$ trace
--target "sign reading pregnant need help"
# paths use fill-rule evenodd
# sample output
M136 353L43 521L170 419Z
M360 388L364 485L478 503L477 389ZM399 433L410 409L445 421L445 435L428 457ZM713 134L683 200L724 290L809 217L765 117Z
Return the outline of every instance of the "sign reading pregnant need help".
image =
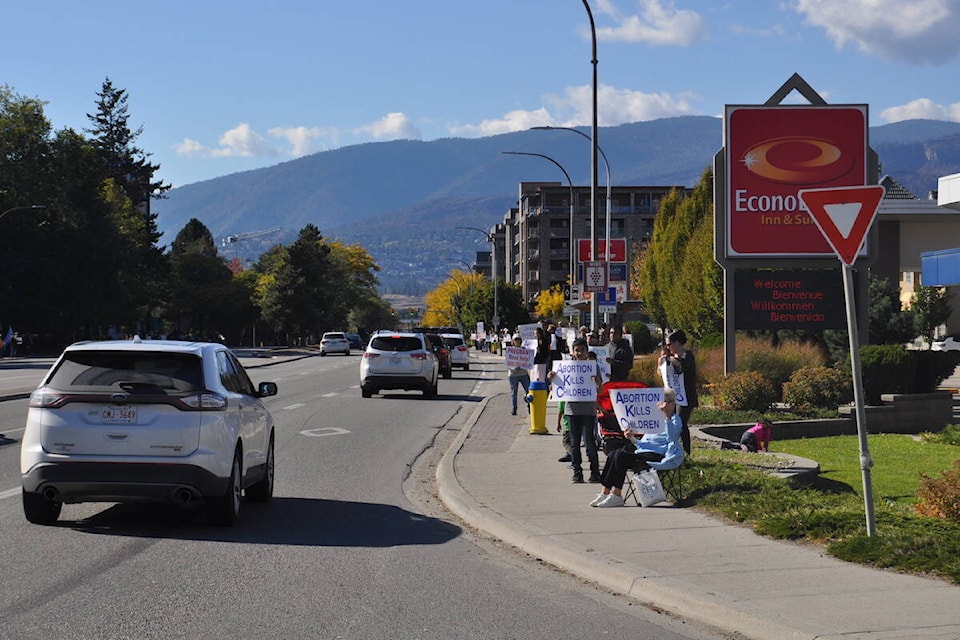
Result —
M556 374L550 379L551 389L550 400L554 401L581 402L595 402L597 397L597 383L594 378L598 373L597 363L589 360L560 360L553 363L553 370Z
M652 434L661 432L665 429L664 415L657 405L664 400L664 388L625 388L610 390L610 397L618 423L622 431L629 429L636 434Z

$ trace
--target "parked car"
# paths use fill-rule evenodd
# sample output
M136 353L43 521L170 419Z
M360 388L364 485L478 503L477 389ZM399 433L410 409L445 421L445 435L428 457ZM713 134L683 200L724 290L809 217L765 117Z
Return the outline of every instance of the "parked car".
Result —
M435 333L427 333L426 336L438 361L439 374L446 379L452 378L452 357L451 352L440 335Z
M346 337L349 343L351 348L359 349L363 349L364 347L363 341L360 335L356 333L345 333Z
M320 355L325 356L330 353L342 353L348 356L350 355L350 344L346 336L343 332L327 332L322 335L320 343Z
M239 519L242 492L249 501L266 502L273 496L275 468L273 420L261 399L277 394L277 384L263 381L256 387L236 357L223 344L170 341L134 340L77 343L67 348L52 366L30 398L20 457L23 511L31 523L50 524L58 519L63 504L87 502L162 502L185 506L205 505L214 523L233 526Z
M960 334L954 334L952 335L948 335L941 339L942 340L934 341L931 345L931 349L938 351L960 351Z
M445 333L440 335L451 352L452 365L456 367L460 367L465 371L469 371L469 348L463 334Z
M368 398L384 389L422 390L424 397L434 397L437 393L437 386L439 374L439 363L425 335L421 333L399 332L379 332L371 337L360 364L361 397Z

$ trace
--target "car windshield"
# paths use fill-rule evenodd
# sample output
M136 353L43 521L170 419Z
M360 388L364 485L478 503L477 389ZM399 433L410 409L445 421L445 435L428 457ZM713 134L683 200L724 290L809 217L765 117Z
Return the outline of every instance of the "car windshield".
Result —
M449 347L455 347L464 344L464 340L462 338L452 337L443 337L444 343Z
M191 392L202 388L201 359L195 355L180 353L119 351L76 351L66 353L51 377L49 385L62 391L138 392L155 391Z
M342 333L325 333L322 339L346 339L345 335Z
M411 336L375 336L372 341L370 347L375 350L388 351L408 352L422 350L423 346L421 342L418 338Z

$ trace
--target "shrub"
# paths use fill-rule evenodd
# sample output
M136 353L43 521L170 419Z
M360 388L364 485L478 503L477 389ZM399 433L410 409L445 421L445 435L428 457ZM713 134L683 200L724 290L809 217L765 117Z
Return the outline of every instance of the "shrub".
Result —
M918 490L918 501L915 508L918 515L943 518L956 522L960 522L960 461L957 461L953 469L942 471L940 477L935 479L921 474L920 484Z
M913 384L915 361L902 345L867 345L860 348L861 365L865 398L867 405L879 405L881 393L909 393Z
M789 380L783 385L783 400L792 406L795 411L802 413L808 413L817 408L835 408L842 404L852 401L853 397L852 379L849 373L845 373L833 367L820 366L818 367L804 367L795 371Z
M662 386L662 382L657 371L658 356L650 355L639 356L634 358L633 366L628 376L628 380L642 382L650 387L658 387Z
M951 375L958 365L956 352L921 350L912 350L907 352L913 360L914 376L910 392L915 393L929 393L935 391L939 385Z
M625 323L626 330L632 335L633 343L633 350L635 355L648 354L653 352L658 342L645 323L638 321L629 321Z
M935 433L925 432L919 434L922 440L926 442L931 442L951 445L960 446L960 425L952 424L946 426L940 431Z
M757 371L740 371L729 375L713 386L713 395L715 403L720 409L764 411L778 398L778 391L767 378Z
M807 366L825 364L825 359L818 346L794 341L783 342L774 348L768 340L738 340L737 369L745 371L757 371L771 382L777 395L775 399L780 400L782 386L797 369Z

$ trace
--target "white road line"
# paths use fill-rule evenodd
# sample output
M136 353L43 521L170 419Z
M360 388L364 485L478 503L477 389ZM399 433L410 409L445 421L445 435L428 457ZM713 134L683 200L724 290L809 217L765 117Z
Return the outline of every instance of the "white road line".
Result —
M306 406L305 403L297 403L281 408L284 410L292 410L297 409L301 407Z
M11 433L24 431L26 427L14 428L8 428L0 426L0 434L5 435Z
M307 436L318 437L333 435L349 434L351 432L343 428L333 427L328 427L326 428L319 428L300 431L300 434Z
M331 397L339 395L339 392L329 392L331 393L322 394L321 398L322 397Z
M21 488L12 489L0 492L0 499L10 498L21 494Z

